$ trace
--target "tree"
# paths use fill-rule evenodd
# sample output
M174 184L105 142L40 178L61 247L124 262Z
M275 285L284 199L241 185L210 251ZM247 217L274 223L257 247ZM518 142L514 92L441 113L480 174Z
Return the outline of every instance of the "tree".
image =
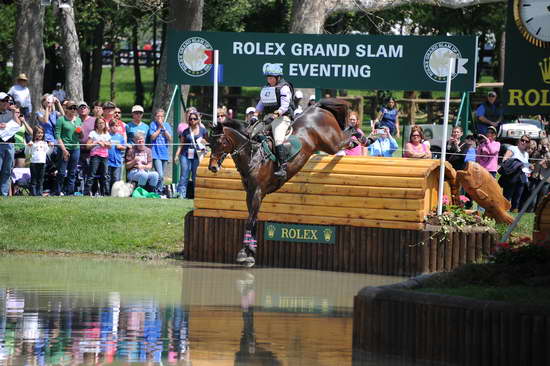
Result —
M29 88L31 95L33 110L38 109L43 91L43 79L45 63L45 53L43 44L44 14L44 9L40 4L40 0L19 0L16 4L17 8L16 21L15 27L14 54L13 68L12 72L14 77L21 73L26 73L29 79Z
M57 16L60 22L62 53L65 69L65 90L67 94L67 98L72 100L79 101L83 99L83 89L82 62L80 52L80 48L79 39L75 23L75 14L72 6L66 7L59 7L57 10ZM72 5L72 0L65 1Z

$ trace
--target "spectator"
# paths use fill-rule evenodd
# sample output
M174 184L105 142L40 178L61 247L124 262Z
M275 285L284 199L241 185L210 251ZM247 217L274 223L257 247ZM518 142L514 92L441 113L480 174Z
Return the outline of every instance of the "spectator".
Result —
M65 115L60 100L49 94L44 94L41 99L41 104L39 109L36 113L37 120L44 133L44 139L50 147L50 155L56 141L55 129L58 118Z
M147 136L149 131L149 125L145 124L142 120L143 115L144 111L143 107L139 105L134 105L131 110L132 114L132 121L128 124L126 129L127 133L127 139L128 143L133 144L135 143L135 137L134 137L137 132L140 132Z
M170 125L164 121L165 113L163 109L157 109L154 116L154 120L150 123L149 134L152 147L153 165L159 176L159 179L156 192L161 194L164 182L164 176L169 158L169 145L172 141L172 130Z
M465 150L463 147L462 151L466 150L465 161L466 162L476 162L476 156L477 158L476 149L476 141L474 136L472 135L468 135L465 139L465 144L467 147ZM462 169L457 169L460 170Z
M62 84L61 82L57 82L56 85L56 89L52 91L52 95L56 98L62 103L66 98L66 94L64 90L62 88Z
M345 155L358 156L365 155L364 147L366 139L365 134L359 127L358 118L358 114L354 111L350 111L347 123L347 128L353 129L353 134L350 141L350 145L345 151Z
M548 138L543 138L540 142L539 148L534 155L535 160L536 159L532 176L535 180L535 184L537 185L543 180L545 180L538 194L537 199L534 205L535 208L543 197L550 192L550 144Z
M398 144L396 140L391 136L389 128L386 126L382 127L383 133L377 134L377 138L373 143L368 146L368 155L372 156L385 157L392 157L394 152L399 148Z
M111 102L112 101L108 101L103 103L102 107L103 111L102 117L105 121L107 129L111 121L116 121L116 131L125 137L125 141L127 138L126 131L126 127L124 123L117 117L116 112L117 107L116 107L115 103Z
M413 128L418 126L412 126L409 140L406 144L404 153L404 157L415 158L419 158L430 159L432 156L429 145L425 144L423 141L424 137L423 132L421 128Z
M178 125L177 131L177 135L180 136L183 132L189 126L187 122L191 113L196 113L197 111L198 110L194 107L189 107L186 112L184 121L180 122Z
M502 160L501 173L501 178L499 179L499 183L503 188L503 196L511 202L511 210L515 210L520 208L520 204L523 191L527 188L528 178L531 173L531 166L529 162L529 155L527 151L530 143L530 137L524 134L519 141L517 146L509 146Z
M188 193L194 193L192 192L187 192L187 186L190 174L193 186L194 187L196 176L196 171L200 162L201 154L205 151L205 147L207 132L205 128L200 126L200 116L196 113L190 113L188 121L189 127L179 136L181 145L178 148L175 155L174 161L177 165L179 159L180 166L181 166L179 183L177 189L180 198L185 199Z
M22 115L27 119L29 119L31 115L32 111L32 104L30 92L27 86L28 84L28 79L26 74L22 73L18 75L15 83L8 92L13 98L16 103L19 103L21 110Z
M45 140L45 136L43 128L39 126L35 126L33 132L33 140L29 142L25 148L26 155L30 157L30 171L31 175L30 192L32 196L42 196L43 191L47 154L49 149L48 144Z
M142 131L137 131L134 135L134 146L130 149L128 151L126 155L126 168L128 172L127 176L128 180L137 182L138 186L143 187L150 192L155 192L160 177L156 171L151 171L153 165L152 161L153 159L151 149L145 146L145 136Z
M3 196L9 196L10 178L14 163L14 152L15 134L20 128L18 121L20 116L13 114L14 105L10 103L11 98L5 92L0 92L0 194Z
M308 107L316 103L315 98L315 94L311 94L313 95L310 95L307 107Z
M484 103L480 104L476 110L477 123L476 124L477 129L477 133L485 135L487 131L489 126L494 127L496 131L502 119L502 114L503 112L500 104L497 100L497 96L496 92L492 91L487 94L487 99Z
M466 152L462 150L465 145L461 140L463 133L463 129L459 126L455 126L452 130L451 137L448 139L446 148L447 156L447 161L452 165L455 170L459 170L463 168L463 164L465 159L465 155L461 155Z
M80 101L78 104L78 111L79 117L82 122L82 133L80 139L81 148L79 161L83 176L84 181L86 181L89 175L90 165L89 166L90 150L88 145L89 135L95 128L96 117L89 115L90 111L89 107L85 101Z
M68 100L66 104L65 116L59 118L56 125L56 131L57 141L61 155L58 164L58 171L56 179L56 186L54 192L55 196L64 194L70 195L74 194L76 175L80 154L80 138L82 134L81 124L83 123L77 114L78 107L74 101ZM66 188L63 187L65 178L67 177Z
M489 126L486 131L486 135L478 135L478 145L476 153L476 162L486 169L495 177L498 167L498 156L500 149L500 142L495 141L496 137L496 128L493 126Z
M253 118L255 117L256 108L252 106L246 109L245 116L245 121L247 124L251 124L255 122L252 121L257 121L257 118Z
M303 113L303 109L301 105L301 102L303 98L303 95L302 91L298 90L297 90L294 95L294 107L295 105L294 114L294 118L298 117L299 115Z
M25 163L25 146L27 142L32 140L33 131L32 129L21 112L21 108L16 105L16 106L13 110L14 115L19 116L18 122L20 126L14 137L15 139L15 146L14 144L15 152L14 154L15 164L16 167L24 167Z
M107 185L107 177L108 171L107 162L111 145L111 135L104 119L100 118L96 118L94 126L94 130L90 132L87 144L90 148L90 163L89 174L86 180L84 191L84 195L91 195L91 188L95 179L98 177L100 185L100 194L106 195L110 191ZM115 120L110 122L116 124Z
M93 104L92 115L97 118L103 116L103 110L102 103L99 101L95 101Z
M380 122L381 127L387 126L389 129L391 135L394 136L395 135L398 139L400 136L399 113L396 104L395 99L390 97L385 107L382 107L378 116L372 123Z
M108 173L109 181L107 184L108 191L110 194L113 184L121 179L122 162L123 160L124 152L126 148L124 137L116 131L116 123L112 120L109 127L110 131L111 141L111 146L109 150L108 157Z
M217 108L217 122L220 123L224 123L227 117L227 114L226 107L224 106Z

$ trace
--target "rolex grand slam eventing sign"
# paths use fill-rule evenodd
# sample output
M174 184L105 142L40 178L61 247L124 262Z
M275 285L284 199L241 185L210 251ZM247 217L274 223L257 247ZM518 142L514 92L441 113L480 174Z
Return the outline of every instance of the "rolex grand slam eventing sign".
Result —
M550 0L509 0L505 44L505 69L503 101L507 114L550 114Z
M271 33L181 32L170 30L168 37L168 82L195 85L212 85L213 76L212 49L220 50L220 84L232 86L259 86L266 83L261 70L266 63L281 64L286 78L298 87L411 90L444 90L449 56L460 59L452 76L452 89L458 91L473 91L475 87L477 37L471 36L438 37L410 36L330 35L279 34Z

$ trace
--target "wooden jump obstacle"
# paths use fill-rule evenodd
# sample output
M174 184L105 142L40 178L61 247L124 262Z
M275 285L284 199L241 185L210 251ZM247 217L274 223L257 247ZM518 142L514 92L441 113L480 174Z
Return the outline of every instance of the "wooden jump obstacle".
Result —
M550 194L547 194L541 201L537 207L535 216L534 225L533 238L535 242L541 242L550 241Z
M488 252L495 239L493 234L487 232L467 233L453 233L445 244L440 244L432 229L426 229L424 222L425 216L436 207L439 170L439 161L426 159L385 158L317 155L311 158L301 171L275 193L266 196L260 210L257 236L259 249L256 265L369 273L407 275L451 269L461 264L474 261ZM207 169L208 159L204 159L198 169L195 193L194 210L186 216L184 257L189 260L234 263L235 254L240 249L248 214L240 176L231 159L226 159L223 170L215 174ZM270 240L264 231L273 227L267 223L326 225L334 229L333 244L305 242L290 240ZM305 239L297 228L293 239ZM447 195L451 191L447 185Z

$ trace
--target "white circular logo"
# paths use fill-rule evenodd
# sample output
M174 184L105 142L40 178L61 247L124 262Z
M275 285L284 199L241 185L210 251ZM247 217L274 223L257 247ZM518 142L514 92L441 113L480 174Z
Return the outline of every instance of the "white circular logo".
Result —
M204 75L209 72L212 67L212 64L204 64L208 57L205 51L212 51L213 49L208 41L200 37L191 37L183 42L178 51L178 63L183 72L192 77L199 77Z
M436 82L445 82L449 66L449 58L461 58L461 54L458 48L453 44L449 42L438 42L430 47L425 54L423 61L424 70L429 77ZM456 77L457 73L453 71L451 79Z

